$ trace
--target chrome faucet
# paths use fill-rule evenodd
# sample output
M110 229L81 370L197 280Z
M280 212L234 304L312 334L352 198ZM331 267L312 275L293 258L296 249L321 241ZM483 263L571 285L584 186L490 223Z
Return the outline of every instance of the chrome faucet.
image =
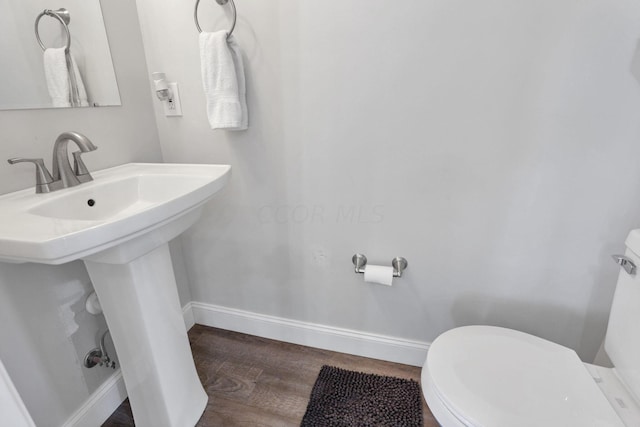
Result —
M76 132L63 132L56 140L54 145L52 166L53 178L54 184L57 180L62 182L62 188L67 188L92 180L92 178L80 157L82 153L93 151L97 148L88 138L81 134ZM73 152L75 173L72 169L68 156L68 147L69 140L73 142L80 148L80 152Z
M35 164L36 168L36 193L47 193L61 189L75 186L93 179L81 158L81 154L98 149L88 138L81 134L76 132L64 132L58 136L54 144L52 165L53 175L50 174L45 165L43 159L17 158L8 159L9 164L13 164L21 162L30 162ZM74 142L80 150L72 153L74 158L74 163L73 170L69 161L68 154L68 145L69 141Z

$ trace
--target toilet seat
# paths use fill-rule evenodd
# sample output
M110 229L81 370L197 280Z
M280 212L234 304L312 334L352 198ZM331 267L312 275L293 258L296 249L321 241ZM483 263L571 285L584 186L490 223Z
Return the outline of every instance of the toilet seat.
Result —
M506 426L625 426L581 361L573 350L528 334L504 328L485 326L467 326L448 331L438 337L431 345L422 373L423 390L428 404L442 426L482 426L491 427Z

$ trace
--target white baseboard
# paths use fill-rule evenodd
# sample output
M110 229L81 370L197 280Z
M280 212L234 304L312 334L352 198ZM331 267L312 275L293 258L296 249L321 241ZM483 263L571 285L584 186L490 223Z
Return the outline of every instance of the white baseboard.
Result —
M117 369L85 402L79 409L75 411L62 427L93 427L102 425L127 397L127 393L125 387L123 378L120 369Z
M341 328L293 320L198 302L191 302L185 308L185 324L195 323L286 342L388 361L415 366L423 366L430 343L385 336Z
M192 302L188 302L183 308L183 314L185 325L187 331L191 329L195 324L195 321L192 306Z

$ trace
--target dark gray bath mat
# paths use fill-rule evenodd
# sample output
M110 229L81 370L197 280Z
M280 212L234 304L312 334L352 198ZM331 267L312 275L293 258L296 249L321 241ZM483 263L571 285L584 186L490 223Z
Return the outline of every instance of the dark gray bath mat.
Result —
M351 371L325 365L322 367L311 393L310 401L302 421L301 427L417 427L423 427L422 404L420 387L417 381Z

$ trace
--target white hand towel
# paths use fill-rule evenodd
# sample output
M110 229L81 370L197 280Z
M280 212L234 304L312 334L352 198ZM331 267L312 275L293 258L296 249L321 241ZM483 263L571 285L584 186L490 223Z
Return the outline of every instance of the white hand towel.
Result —
M65 48L49 48L44 51L43 63L44 61L44 72L49 93L52 100L53 107L71 107L69 95L70 87L65 52Z
M233 130L246 130L248 127L248 112L246 98L246 84L243 59L242 58L242 52L240 47L233 35L232 35L227 38L229 49L230 47L236 73L238 88L238 96L242 112L242 116L240 126Z
M76 62L70 51L69 54L69 58L71 62L72 66L73 74L75 78L75 88L70 84L70 96L73 101L74 106L79 106L84 107L89 106L86 90L80 73Z
M44 51L43 63L46 81L49 93L54 107L88 106L87 94L79 71L76 63L71 53L65 55L65 48L49 48ZM72 66L69 69L67 58ZM73 81L71 78L71 73L73 73ZM71 84L72 80L75 84Z
M227 39L227 31L219 31L214 33L201 32L199 36L203 84L207 105L207 115L212 129L245 130L248 126L248 117L246 103L246 92L243 62L239 46L231 36Z

